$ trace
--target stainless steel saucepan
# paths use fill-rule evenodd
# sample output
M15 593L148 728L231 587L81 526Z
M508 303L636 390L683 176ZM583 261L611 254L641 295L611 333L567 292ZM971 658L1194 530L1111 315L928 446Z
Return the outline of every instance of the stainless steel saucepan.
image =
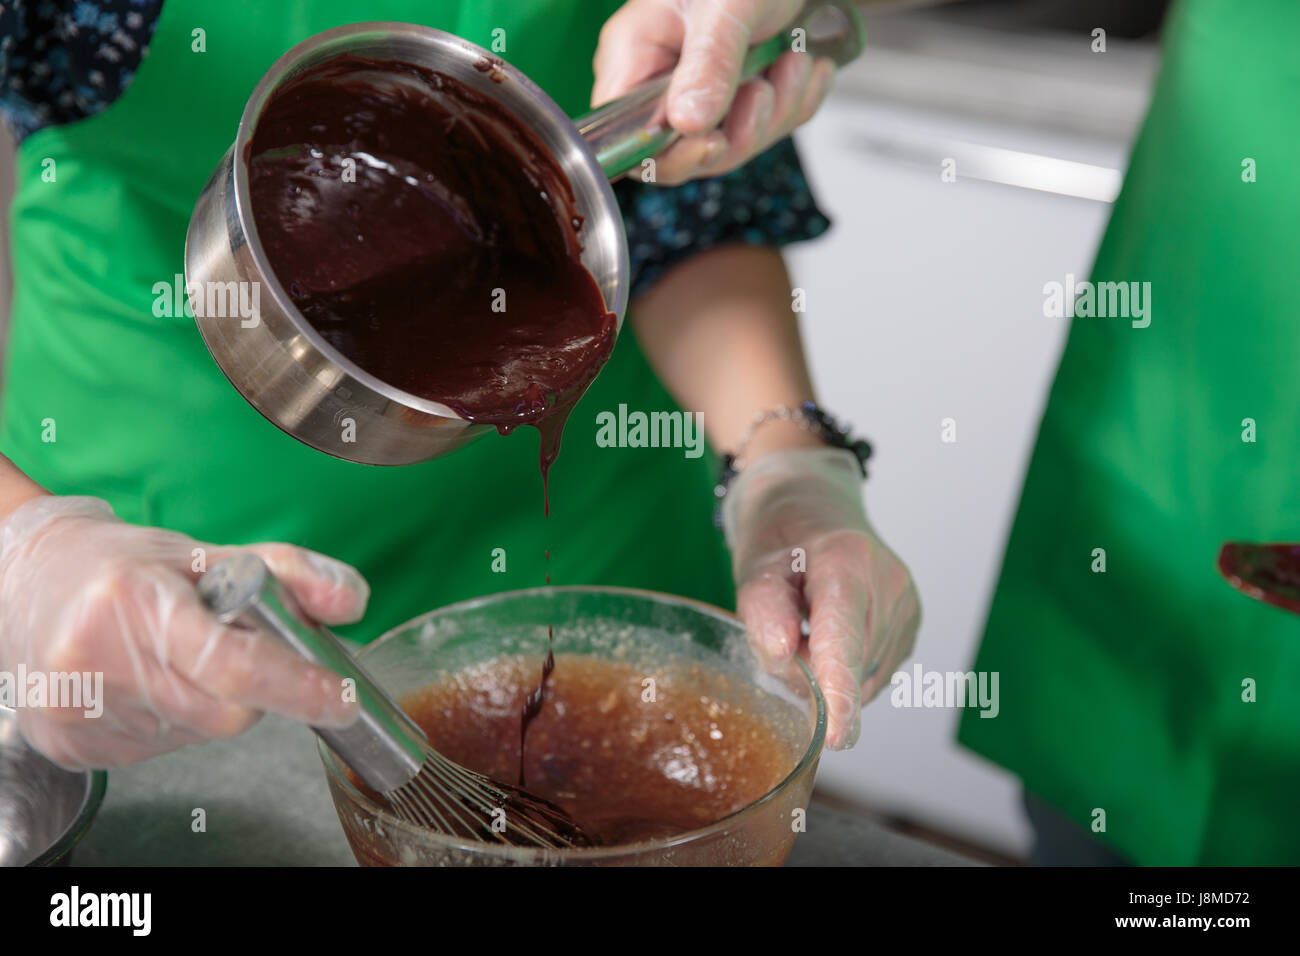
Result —
M398 60L442 72L501 103L538 134L572 184L582 224L583 262L602 291L606 308L622 321L628 298L628 255L622 221L609 182L667 146L678 136L665 122L663 98L669 77L654 78L621 99L573 121L529 78L477 45L433 28L403 23L372 22L326 30L292 48L274 63L248 98L235 141L200 194L188 230L185 253L186 285L199 330L215 360L240 393L271 422L302 442L341 459L377 465L399 465L427 460L452 452L490 429L464 420L447 406L404 392L367 373L329 345L301 315L270 268L254 226L246 152L267 101L284 81L319 63L345 53L365 58ZM865 40L861 20L849 0L812 0L788 28L749 52L744 74L754 76L790 47L793 29L802 28L808 55L828 57L841 64L856 58ZM259 304L255 317L230 306L243 290L246 302Z

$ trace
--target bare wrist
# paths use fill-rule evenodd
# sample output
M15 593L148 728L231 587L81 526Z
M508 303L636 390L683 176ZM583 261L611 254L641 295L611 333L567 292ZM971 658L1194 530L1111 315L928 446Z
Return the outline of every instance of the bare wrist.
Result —
M746 470L751 462L764 460L765 456L788 452L801 452L821 448L843 453L847 461L855 462L861 478L865 479L867 472L866 463L872 452L870 442L852 436L848 427L840 425L836 419L810 399L795 406L781 406L758 413L741 438L736 449L722 455L720 471L714 494L719 503L714 515L715 524L722 528L721 502L727 497L728 486L739 472Z
M757 430L745 450L744 463L748 464L769 453L799 448L821 447L825 444L817 435L794 421L777 420L766 423Z
M27 502L41 496L49 494L44 488L32 480L14 465L7 457L0 455L0 521L4 520L16 509Z

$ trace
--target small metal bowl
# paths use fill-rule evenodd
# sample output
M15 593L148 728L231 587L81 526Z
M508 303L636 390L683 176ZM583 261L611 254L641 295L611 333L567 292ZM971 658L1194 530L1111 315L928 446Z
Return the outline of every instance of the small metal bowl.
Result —
M89 827L101 803L106 790L107 774L102 771L69 771L58 766L31 748L19 732L17 712L0 704L0 866L53 866L66 863L70 852Z

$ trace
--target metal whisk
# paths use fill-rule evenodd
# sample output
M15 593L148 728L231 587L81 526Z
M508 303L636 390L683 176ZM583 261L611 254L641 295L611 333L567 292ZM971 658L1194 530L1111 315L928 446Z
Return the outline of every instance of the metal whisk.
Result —
M373 790L381 794L395 815L410 823L449 835L509 845L566 848L593 845L593 841L566 812L544 799L461 766L432 750L424 733L372 679L331 632L308 618L292 595L257 556L245 553L222 561L202 576L197 585L200 598L221 622L256 629L280 637L304 657L354 681L361 714L356 722L343 730L312 728Z

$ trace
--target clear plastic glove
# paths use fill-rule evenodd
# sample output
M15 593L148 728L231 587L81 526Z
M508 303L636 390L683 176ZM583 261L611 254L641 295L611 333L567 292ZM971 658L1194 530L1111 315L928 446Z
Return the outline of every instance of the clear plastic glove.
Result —
M908 570L871 529L862 506L860 470L855 457L848 451L832 448L803 448L765 454L740 471L724 499L724 524L733 559L738 607L754 651L772 673L786 673L796 652L807 659L825 697L828 709L827 746L835 750L853 746L860 733L860 707L873 698L912 650L920 619L919 599ZM810 626L805 644L801 628L805 612Z
M345 726L356 718L356 704L344 702L339 675L306 662L275 639L218 624L196 597L195 548L202 548L207 567L240 550L258 554L318 621L339 624L361 617L370 591L356 570L321 555L286 544L262 544L245 548L206 546L178 532L124 524L100 498L46 496L22 504L0 523L0 669L14 674L21 663L28 672L101 672L103 714L89 718L80 707L19 707L19 728L30 744L55 762L71 769L114 766L142 760L193 742L234 736L248 729L266 711L319 726Z
M684 136L656 158L656 182L671 186L694 178L719 175L737 168L811 118L829 90L835 66L830 60L788 50L760 76L737 86L745 54L750 47L770 37L792 20L804 4L800 0L629 0L603 25L594 59L593 106L599 106L630 91L638 82L674 68L667 96L667 121Z

